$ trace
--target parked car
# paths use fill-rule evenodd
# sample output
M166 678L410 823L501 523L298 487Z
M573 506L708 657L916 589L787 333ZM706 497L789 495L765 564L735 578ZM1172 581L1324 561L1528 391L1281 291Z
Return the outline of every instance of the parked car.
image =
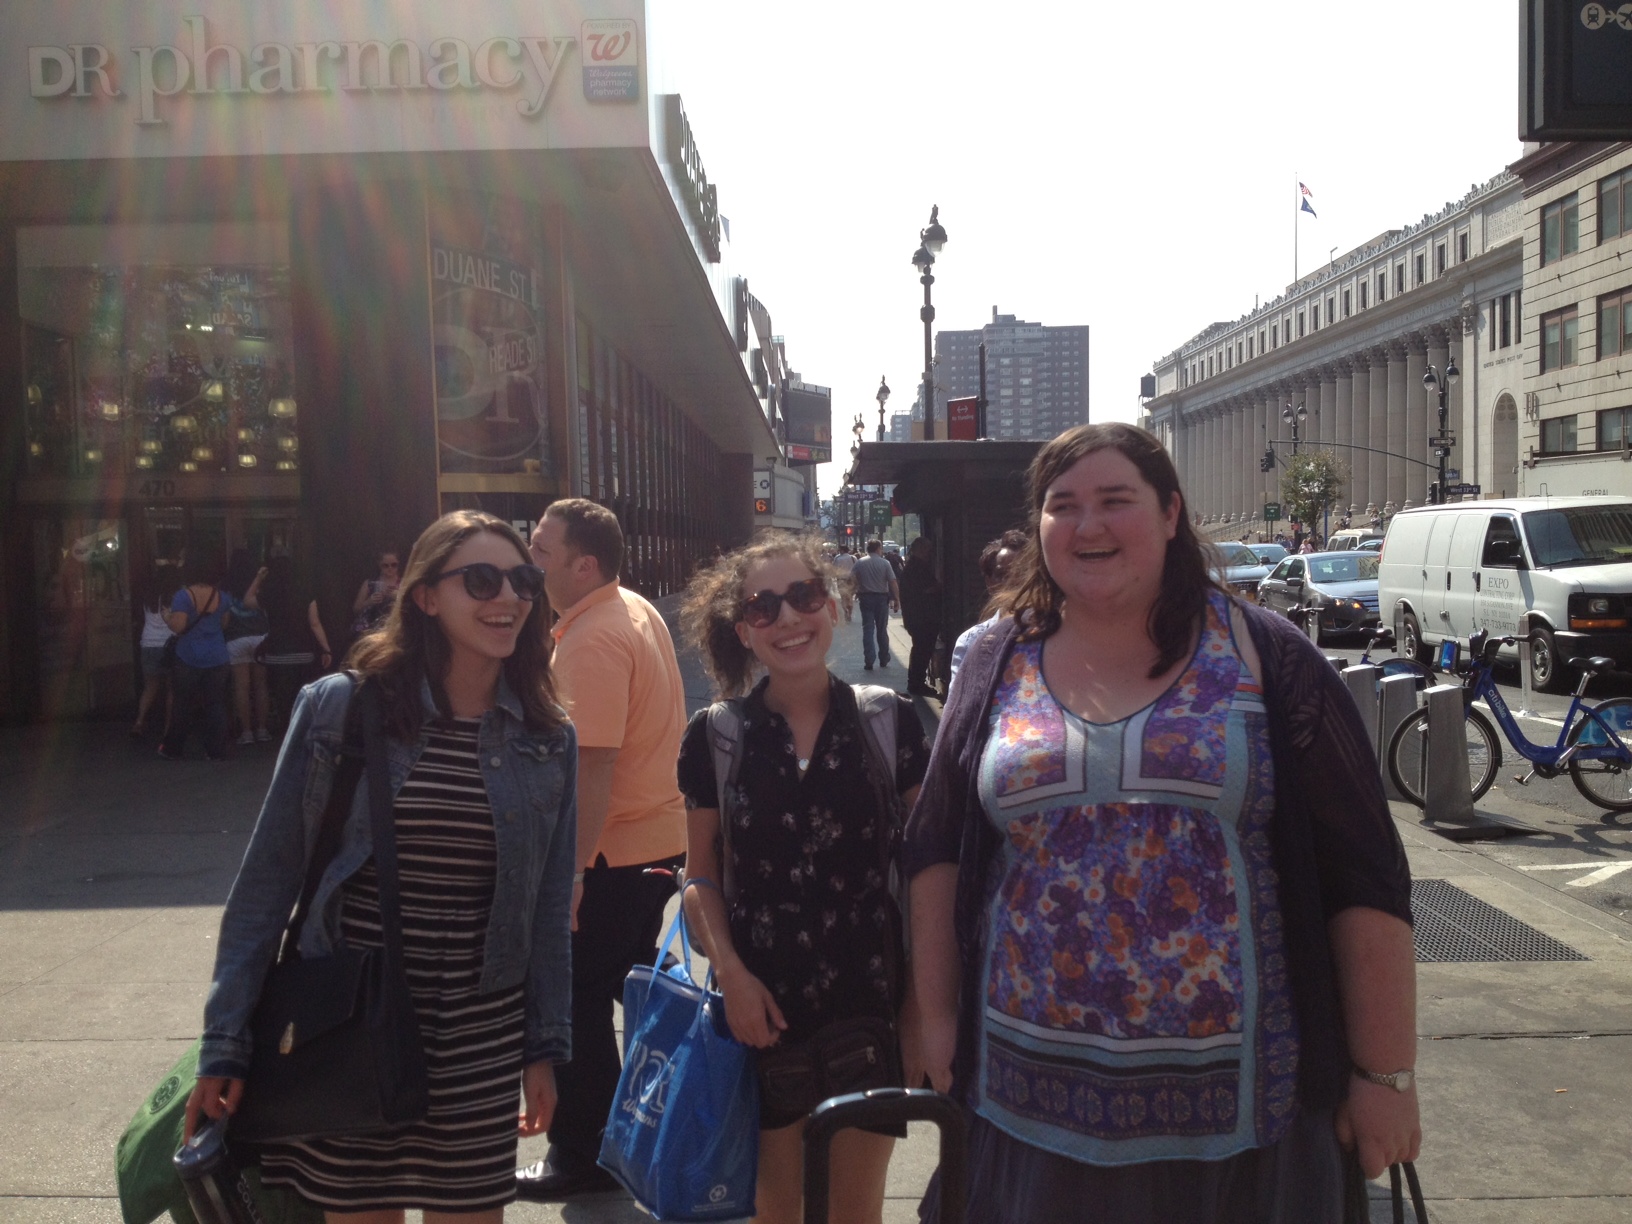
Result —
M1369 540L1381 541L1384 537L1384 533L1367 528L1350 528L1332 533L1325 546L1325 551L1350 551L1359 549Z
M1340 634L1358 633L1379 623L1378 582L1379 558L1375 553L1355 550L1338 553L1325 552L1285 557L1258 586L1258 602L1263 606L1291 615L1295 609L1312 607L1318 610L1315 633L1317 643Z
M1568 692L1574 681L1569 659L1605 655L1624 667L1632 663L1632 498L1598 497L1506 499L1417 508L1396 513L1390 524L1380 570L1380 594L1385 615L1393 622L1401 653L1427 663L1436 647L1449 637L1464 642L1481 627L1495 636L1516 635L1528 627L1532 686L1548 692ZM1503 648L1502 657L1513 659L1517 648Z
M1255 598L1259 582L1269 573L1272 567L1258 557L1250 546L1240 543L1224 543L1216 546L1221 557L1222 567L1214 569L1213 576L1230 590L1248 599Z
M1289 550L1279 544L1271 543L1247 544L1248 546L1264 565L1273 566L1277 564L1289 554Z
M1364 541L1357 546L1356 551L1366 551L1376 553L1381 553L1384 541L1381 537Z

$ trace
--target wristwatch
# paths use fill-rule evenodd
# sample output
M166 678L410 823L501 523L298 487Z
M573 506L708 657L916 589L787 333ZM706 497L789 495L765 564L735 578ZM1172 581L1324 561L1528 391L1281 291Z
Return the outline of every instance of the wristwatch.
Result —
M1403 1093L1409 1090L1414 1080L1414 1069L1404 1069L1389 1073L1375 1073L1354 1065L1353 1070L1354 1074L1374 1084L1393 1089L1398 1092Z

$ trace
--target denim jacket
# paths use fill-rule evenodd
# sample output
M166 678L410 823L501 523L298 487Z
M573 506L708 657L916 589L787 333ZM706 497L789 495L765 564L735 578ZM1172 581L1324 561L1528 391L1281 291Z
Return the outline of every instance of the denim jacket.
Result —
M495 890L479 989L486 994L525 982L525 1063L570 1059L570 907L576 861L576 732L569 722L555 732L536 734L526 728L520 703L501 677L495 708L482 717L478 738L480 765L493 816L497 860ZM272 780L223 915L213 977L205 1007L200 1075L244 1078L251 1050L250 1021L267 971L273 963L288 918L300 894L338 764L353 683L345 673L322 678L300 691ZM298 947L304 957L324 956L340 941L342 884L365 864L373 851L366 775L359 782L337 853L321 877ZM387 738L387 765L393 797L415 765L427 740L424 732L414 744ZM427 722L438 715L427 683L422 690Z

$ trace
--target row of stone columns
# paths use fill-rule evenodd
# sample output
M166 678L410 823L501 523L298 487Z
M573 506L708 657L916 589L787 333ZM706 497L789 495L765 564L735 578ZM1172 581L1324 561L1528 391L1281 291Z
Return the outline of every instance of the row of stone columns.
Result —
M1438 431L1437 400L1422 384L1429 364L1442 376L1452 351L1462 349L1462 326L1458 321L1431 327L1220 402L1187 411L1177 434L1177 458L1190 512L1206 523L1257 521L1265 502L1280 500L1280 479L1291 452L1291 426L1282 419L1286 407L1308 411L1299 428L1300 448L1330 449L1349 472L1339 505L1367 518L1426 502L1437 459L1431 452L1430 436ZM1447 427L1458 439L1446 464L1458 468L1462 425L1461 382L1449 392ZM1259 470L1266 448L1274 449L1278 465L1268 474Z

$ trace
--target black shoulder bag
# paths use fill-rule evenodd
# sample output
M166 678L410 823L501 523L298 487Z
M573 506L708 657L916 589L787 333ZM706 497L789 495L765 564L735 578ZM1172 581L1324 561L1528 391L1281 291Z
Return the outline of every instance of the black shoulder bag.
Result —
M379 694L374 684L357 683L351 705L360 708L364 763L343 755L300 899L286 929L279 959L268 972L251 1025L253 1049L243 1100L230 1126L234 1138L255 1142L378 1133L422 1119L428 1105L428 1082L422 1042L404 968L394 825ZM317 885L335 850L365 762L384 947L360 950L340 943L328 957L305 959L298 955L298 936Z

